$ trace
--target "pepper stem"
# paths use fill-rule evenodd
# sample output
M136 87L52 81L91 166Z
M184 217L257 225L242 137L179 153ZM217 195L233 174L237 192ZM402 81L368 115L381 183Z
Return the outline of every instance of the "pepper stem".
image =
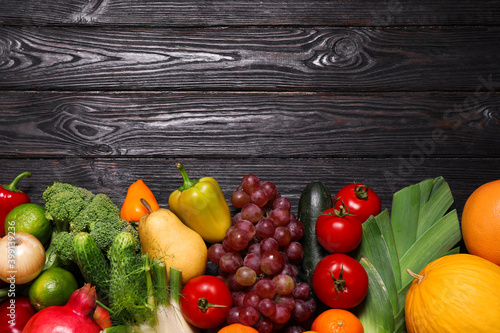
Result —
M179 191L183 191L195 185L198 181L199 180L193 180L195 181L190 180L185 169L185 168L182 163L178 162L176 164L177 169L180 171L183 178L184 183L179 189Z
M143 198L140 199L140 200L143 205L145 206L148 211L148 212L150 215L153 211L149 203Z
M24 172L20 174L8 185L2 185L2 188L14 192L22 192L22 191L17 189L16 187L20 180L26 177L31 177L32 174L29 172Z

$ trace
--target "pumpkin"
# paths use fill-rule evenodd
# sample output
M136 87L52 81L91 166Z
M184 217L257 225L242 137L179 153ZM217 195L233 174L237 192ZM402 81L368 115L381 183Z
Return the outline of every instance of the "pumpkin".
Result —
M454 254L442 257L433 261L423 268L419 275L409 272L416 278L412 282L405 300L405 319L408 333L424 333L428 332L437 333L482 332L495 333L500 333L500 267L483 258L469 254Z

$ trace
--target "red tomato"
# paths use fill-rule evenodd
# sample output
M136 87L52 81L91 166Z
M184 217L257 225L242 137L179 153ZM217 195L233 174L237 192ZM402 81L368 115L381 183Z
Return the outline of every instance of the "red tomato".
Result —
M35 313L35 311L31 305L28 297L23 296L19 296L14 298L9 298L0 305L0 332L5 333L21 333L24 327L29 320Z
M363 224L371 215L378 215L381 211L381 201L378 195L365 185L353 183L345 186L336 194L335 199L336 200L334 208L339 209L343 204L349 213L357 216Z
M345 214L343 210L338 211L331 208L325 211L318 217L315 228L316 236L321 246L330 252L337 253L346 253L352 251L360 244L362 237L362 224L358 217L353 215Z
M181 310L186 320L193 325L199 328L206 329L214 328L225 322L226 316L232 305L232 295L230 290L223 280L217 277L209 275L203 275L189 280L183 288L180 303Z
M323 303L332 308L350 309L359 304L366 296L368 289L368 276L364 268L359 261L345 254L331 254L323 258L317 265L313 273L312 280L312 284L314 291L317 296Z

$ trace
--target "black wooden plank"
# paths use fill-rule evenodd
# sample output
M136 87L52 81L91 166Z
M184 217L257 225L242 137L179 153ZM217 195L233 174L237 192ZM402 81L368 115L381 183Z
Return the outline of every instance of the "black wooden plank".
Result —
M168 195L182 184L182 179L175 166L175 162L180 161L184 163L192 179L211 175L219 182L228 202L232 191L236 188L244 175L248 173L253 173L262 179L274 182L282 196L289 198L293 206L292 212L296 212L298 200L303 189L308 182L315 180L323 181L334 195L343 185L354 182L362 182L371 187L379 193L384 208L390 209L393 193L402 188L429 178L443 176L448 182L455 199L455 207L460 213L467 198L475 188L488 181L500 179L500 159L430 159L421 164L410 167L403 164L397 159L205 159L182 158L178 160L176 156L165 156L165 158L125 159L71 159L0 159L2 167L2 183L10 182L16 175L24 171L31 171L33 176L22 181L18 186L31 196L33 202L43 204L41 197L43 190L55 181L62 181L85 187L95 192L106 193L119 205L123 202L128 186L137 179L143 179L153 192L161 206L168 207Z
M84 93L62 92L0 92L0 107L2 118L0 125L0 156L25 157L67 157L90 156L125 157L158 156L242 158L251 157L371 157L400 156L413 159L443 157L500 157L500 94L488 91L499 88L485 86L476 93L388 93L340 94L318 93L156 92Z
M27 25L31 24L38 25L104 25L149 26L232 26L277 25L383 26L392 25L496 25L500 20L500 3L496 1L470 1L466 0L444 1L427 1L395 0L377 1L373 0L327 1L298 1L292 0L270 1L201 1L197 0L175 1L152 1L112 0L90 1L80 0L28 1L14 1L0 0L0 22L7 24Z
M492 77L495 82L500 76L500 68L497 61L500 50L500 27L456 28L392 28L380 29L358 28L327 28L193 29L101 29L0 27L0 89L40 89L91 90L100 89L113 90L164 89L173 90L264 90L407 91L459 90L474 91L482 78Z

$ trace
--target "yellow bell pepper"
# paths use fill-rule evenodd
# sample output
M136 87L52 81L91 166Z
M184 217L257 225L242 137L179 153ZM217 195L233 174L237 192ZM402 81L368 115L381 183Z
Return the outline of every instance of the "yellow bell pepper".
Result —
M211 177L204 177L198 180L190 180L184 167L181 163L177 163L176 166L182 174L184 184L176 190L170 194L168 202L170 210L186 225L198 233L206 242L211 243L221 242L224 238L228 229L232 225L231 216L229 207L219 185L215 179Z

